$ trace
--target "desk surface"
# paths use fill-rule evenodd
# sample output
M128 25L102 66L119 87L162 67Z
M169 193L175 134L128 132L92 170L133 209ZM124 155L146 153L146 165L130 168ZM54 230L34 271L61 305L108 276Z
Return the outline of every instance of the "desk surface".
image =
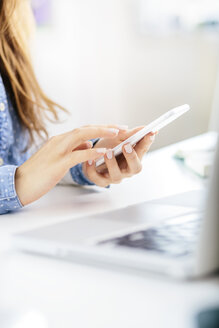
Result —
M125 180L122 184L113 186L109 189L91 188L83 188L68 186L58 186L37 202L16 213L0 216L0 309L20 307L24 309L33 309L41 312L48 322L48 327L55 328L85 327L94 328L122 328L145 327L149 325L154 328L162 327L193 328L193 314L203 307L219 303L219 279L216 277L194 282L178 282L152 276L147 274L141 275L132 274L72 263L20 253L10 249L9 244L10 236L14 233L88 214L92 214L122 207L139 202L153 200L168 196L193 190L199 190L205 188L205 182L177 162L172 157L173 153L180 147L187 145L195 147L201 144L211 142L212 134L204 135L152 152L144 158L144 170L136 177Z

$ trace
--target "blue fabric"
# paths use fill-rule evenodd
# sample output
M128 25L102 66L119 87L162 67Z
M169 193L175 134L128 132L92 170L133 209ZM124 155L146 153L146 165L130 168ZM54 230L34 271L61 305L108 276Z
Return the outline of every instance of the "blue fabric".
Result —
M15 174L17 167L24 163L30 156L28 150L24 150L28 147L28 132L22 128L18 115L14 109L4 86L1 76L0 77L0 214L4 214L10 211L16 210L22 207L22 205L16 193L15 186ZM79 164L70 169L71 176L75 182L81 185L93 185L84 175L82 171L82 165Z
M73 181L74 181L79 184L82 185L93 185L95 184L91 182L91 181L87 179L83 173L82 168L82 163L79 164L70 169L70 171Z

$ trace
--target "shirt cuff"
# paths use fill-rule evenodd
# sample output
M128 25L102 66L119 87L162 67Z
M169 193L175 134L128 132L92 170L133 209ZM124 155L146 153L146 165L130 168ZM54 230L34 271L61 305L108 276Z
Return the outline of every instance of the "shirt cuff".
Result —
M84 174L82 168L82 163L79 164L75 166L70 169L70 173L74 182L80 185L87 185L94 186L95 184L88 179ZM104 188L110 188L110 185L109 185Z
M96 185L92 182L84 175L82 167L82 163L80 163L70 169L70 171L73 181L80 185Z
M17 195L15 188L15 171L16 173L17 166L11 165L6 165L1 167L0 168L0 214L2 214L6 213L10 211L14 211L18 209L23 207Z

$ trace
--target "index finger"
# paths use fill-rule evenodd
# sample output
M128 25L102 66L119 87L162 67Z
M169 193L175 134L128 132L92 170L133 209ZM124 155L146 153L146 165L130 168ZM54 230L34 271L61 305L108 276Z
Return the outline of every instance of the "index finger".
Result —
M140 159L141 160L146 152L148 152L154 140L154 135L155 137L156 133L150 133L148 134L136 144L135 149L135 150L137 154Z
M71 131L69 135L71 139L71 146L74 148L78 146L86 141L91 139L107 137L108 138L112 138L117 136L119 132L119 129L114 128L90 126L88 127L82 127Z

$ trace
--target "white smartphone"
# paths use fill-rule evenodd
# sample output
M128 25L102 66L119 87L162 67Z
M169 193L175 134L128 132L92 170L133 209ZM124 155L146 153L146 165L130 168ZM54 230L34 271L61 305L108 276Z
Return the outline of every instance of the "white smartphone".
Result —
M123 145L129 143L133 146L134 146L145 136L149 133L158 131L185 113L190 109L190 106L187 104L180 106L170 110L155 120L127 139L112 149L113 152L115 156L117 156L122 153L122 149ZM100 157L96 162L96 167L100 166L101 165L105 162L104 157Z

